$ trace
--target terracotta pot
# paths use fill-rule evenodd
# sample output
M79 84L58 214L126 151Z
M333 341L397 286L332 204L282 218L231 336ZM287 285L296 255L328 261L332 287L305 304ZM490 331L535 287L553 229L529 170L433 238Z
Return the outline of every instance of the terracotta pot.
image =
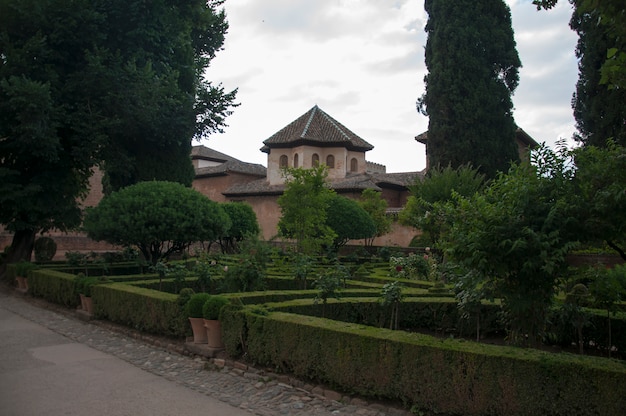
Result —
M27 277L21 276L16 276L16 280L18 284L18 289L22 291L27 291L28 289L28 282Z
M194 318L188 317L192 328L194 343L201 344L207 344L207 332L204 326L204 320L201 318Z
M83 302L84 300L83 308L89 315L93 315L93 302L91 297L83 296L81 296L81 302Z
M208 347L213 348L224 348L224 345L222 339L221 329L221 325L219 320L208 320L204 319L204 325L206 329Z
M81 305L80 304L80 309L86 311L85 298L86 297L82 294L79 294L80 301Z

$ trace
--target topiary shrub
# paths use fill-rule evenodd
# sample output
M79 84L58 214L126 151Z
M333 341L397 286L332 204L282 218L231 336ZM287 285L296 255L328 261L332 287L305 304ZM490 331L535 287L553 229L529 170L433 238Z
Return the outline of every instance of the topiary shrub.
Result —
M203 306L202 311L202 317L207 320L218 320L220 312L222 307L229 303L229 299L225 297L221 296L210 296Z
M199 293L196 293L191 296L185 307L185 312L187 317L194 318L203 318L203 307L205 303L211 296L210 294L203 292Z
M53 239L49 237L39 237L34 243L34 253L36 262L47 262L51 261L54 257L56 253L57 249L57 245Z

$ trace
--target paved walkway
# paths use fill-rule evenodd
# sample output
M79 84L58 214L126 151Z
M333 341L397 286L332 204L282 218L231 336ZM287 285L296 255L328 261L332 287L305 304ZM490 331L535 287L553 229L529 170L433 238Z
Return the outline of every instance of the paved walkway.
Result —
M265 416L320 415L407 416L407 411L346 396L319 386L313 386L288 377L257 370L242 363L182 355L183 344L146 336L104 322L79 320L75 312L25 296L16 295L5 287L0 292L0 414L6 416L25 416L45 414L49 416L72 415L194 415L237 416L254 414Z

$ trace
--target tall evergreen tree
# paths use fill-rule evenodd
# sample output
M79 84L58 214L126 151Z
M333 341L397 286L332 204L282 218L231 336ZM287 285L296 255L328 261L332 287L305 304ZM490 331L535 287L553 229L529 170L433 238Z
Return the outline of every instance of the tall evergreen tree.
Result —
M607 58L607 51L613 46L613 37L604 26L597 23L601 20L599 11L595 9L583 13L580 9L581 0L576 0L574 10L570 24L571 28L578 33L579 37L576 50L576 55L578 59L579 77L572 103L578 132L574 137L585 145L604 147L607 139L612 138L617 144L626 145L626 90L622 88L609 88L601 83L602 75L601 69Z
M514 40L509 7L501 0L485 0L478 2L470 0L425 0L425 9L430 16L425 30L428 34L425 55L426 65L429 72L425 78L426 92L418 101L419 110L429 116L428 141L429 166L456 167L471 164L489 177L494 177L497 171L507 171L511 161L519 160L515 139L516 126L512 114L513 106L511 96L519 81L518 70L521 65Z

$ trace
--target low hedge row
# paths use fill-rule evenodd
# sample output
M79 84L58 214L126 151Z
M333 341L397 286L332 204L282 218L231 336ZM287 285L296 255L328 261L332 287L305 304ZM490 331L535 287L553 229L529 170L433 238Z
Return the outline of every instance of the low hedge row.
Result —
M42 298L49 302L65 306L71 308L76 308L80 303L79 298L76 293L75 288L75 275L55 270L42 269L38 269L32 271L28 278L29 282L29 291L33 296Z
M221 317L225 343L228 355L237 356L246 353L247 358L260 365L292 374L298 377L325 383L335 388L369 397L386 398L412 405L415 410L468 415L626 415L626 363L592 357L545 353L533 350L479 344L448 339L439 339L421 334L377 329L367 326L281 312L255 313L255 307L238 307L233 305L223 308Z
M112 283L92 286L92 295L94 306L94 313L97 318L104 319L144 332L178 338L184 338L189 332L189 324L182 310L182 306L178 302L178 296L149 289L142 288L120 283Z

